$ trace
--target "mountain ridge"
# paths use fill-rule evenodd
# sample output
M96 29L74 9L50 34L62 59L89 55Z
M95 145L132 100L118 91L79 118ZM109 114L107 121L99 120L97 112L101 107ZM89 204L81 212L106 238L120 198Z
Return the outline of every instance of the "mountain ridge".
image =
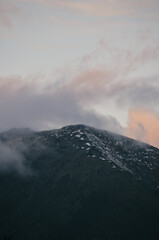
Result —
M0 223L0 239L4 239L4 236L11 236L11 239L24 240L60 239L83 240L95 240L136 239L158 239L159 229L159 156L159 150L152 146L131 139L120 135L83 125L69 125L57 130L44 131L40 132L31 132L27 134L12 134L0 133L0 140L3 144L20 153L23 157L23 163L25 167L31 169L32 174L28 175L19 173L10 167L7 172L0 170L0 192L1 196L0 205L1 218Z

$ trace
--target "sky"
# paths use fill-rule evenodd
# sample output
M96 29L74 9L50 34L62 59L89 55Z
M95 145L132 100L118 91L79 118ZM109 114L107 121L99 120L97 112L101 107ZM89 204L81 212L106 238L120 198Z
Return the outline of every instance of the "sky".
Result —
M39 130L59 128L66 125L82 123L121 134L136 139L146 142L159 148L159 69L158 65L159 59L159 0L50 0L0 0L0 132L13 127L28 127L35 130Z

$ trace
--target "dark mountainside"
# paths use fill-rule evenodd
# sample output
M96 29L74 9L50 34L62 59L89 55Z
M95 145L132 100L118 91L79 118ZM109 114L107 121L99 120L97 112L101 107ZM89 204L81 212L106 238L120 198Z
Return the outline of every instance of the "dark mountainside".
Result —
M8 239L13 240L61 240L65 239L74 240L138 240L144 239L153 240L159 238L159 149L153 147L119 135L82 125L73 125L57 130L38 132L34 132L27 129L18 130L14 129L0 134L0 183L0 240ZM17 159L13 165L10 161L5 167L3 156L8 154L7 150ZM20 159L22 157L23 162L21 166Z

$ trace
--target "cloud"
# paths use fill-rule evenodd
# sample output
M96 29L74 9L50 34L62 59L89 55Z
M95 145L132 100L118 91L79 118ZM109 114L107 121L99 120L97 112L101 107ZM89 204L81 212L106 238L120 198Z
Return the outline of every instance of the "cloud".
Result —
M81 102L88 101L86 102L90 101L93 102L98 100L99 99L103 99L105 92L106 94L106 88L108 91L109 87L109 84L110 86L113 81L114 77L114 73L113 72L101 69L92 69L83 72L77 76L70 82L67 84L67 88L72 89L73 89L75 95L79 97L81 97Z
M99 84L94 85L97 79L92 79L92 89L90 77L94 74L90 72L78 77L73 81L68 82L59 86L53 85L40 90L38 81L34 84L23 82L21 78L15 77L8 79L3 78L3 85L1 78L0 93L0 129L2 130L14 127L30 127L34 129L45 129L64 126L70 124L82 123L94 126L100 128L105 128L113 131L122 131L122 128L115 118L97 113L92 107L94 101L93 93ZM109 74L101 72L95 71L97 75L101 76L101 83ZM92 105L90 103L92 100Z
M17 148L15 142L14 144L10 142L6 143L2 143L0 140L0 171L6 172L15 171L24 176L29 175L31 174L31 170L25 165L26 160L23 153L25 149L25 147L20 144L18 144Z
M121 14L121 9L117 8L116 6L112 7L112 2L111 4L108 0L106 4L102 1L69 1L67 2L63 1L62 3L66 8L78 11L78 12L90 15L99 16L110 16L119 15ZM124 12L124 8L122 11L123 12Z
M23 0L18 0L21 2L28 2L33 3L40 4L51 7L55 7L72 11L76 11L76 12L88 14L93 15L111 15L116 13L117 9L116 10L112 10L110 11L109 5L112 4L110 1L106 1L106 3L105 5L105 2L101 1L91 0L90 2L89 0L85 1L82 0L80 1L66 0L68 1L62 0ZM106 5L107 4L107 7L106 9Z
M23 78L19 76L5 77L0 77L0 130L7 129L13 127L28 127L39 130L46 129L55 128L70 124L82 123L124 134L124 129L118 121L122 122L122 114L131 109L141 108L142 109L149 108L153 112L158 113L159 91L159 74L146 76L147 74L143 72L143 76L139 78L137 70L142 66L146 69L145 62L151 64L152 58L156 59L155 50L157 46L145 48L137 55L128 50L120 50L110 47L101 40L96 50L72 63L68 64L64 70L60 69L59 75L55 84L56 76L52 76L50 83L44 75L41 82L41 76L30 76ZM145 133L143 126L139 123L138 132L139 136ZM130 63L137 68L133 70L129 67ZM111 112L111 108L116 109ZM137 61L134 60L138 57Z
M109 47L108 45L101 41L95 51L83 57L75 63L60 73L62 81L58 81L54 84L56 76L48 83L44 76L42 82L40 76L30 76L23 78L19 76L5 77L0 77L0 130L7 129L13 127L29 127L35 129L45 129L59 127L70 124L83 123L97 127L106 129L120 133L123 133L123 129L116 119L120 119L117 113L111 116L111 105L115 106L118 113L124 111L138 107L143 108L146 106L153 111L158 111L158 105L156 104L159 100L159 84L158 80L159 76L155 75L146 77L130 77L131 73L125 70L132 59L127 58L127 51L124 51ZM105 59L103 52L108 56L112 53L113 58L109 62L109 57ZM103 112L98 110L96 106L103 105ZM150 60L153 54L150 54ZM103 61L103 65L99 64ZM137 67L140 68L140 63ZM95 63L97 59L98 64ZM140 55L137 56L141 59Z
M159 59L159 45L156 45L152 46L152 43L151 45L145 46L139 51L135 51L134 53L129 51L125 52L125 60L127 60L126 66L125 69L125 73L129 73L131 71L135 71L140 68L139 67L139 65L142 69L144 64L144 68L147 63L151 63L151 64L155 62L155 61ZM143 43L144 42L140 43L143 44Z
M137 15L141 17L154 18L154 14L156 18L158 13L154 10L159 7L158 1L154 0L150 1L146 0L137 1L137 0L132 1L116 0L80 0L76 1L72 0L19 0L19 2L28 2L33 3L40 4L51 7L56 7L62 9L67 10L81 14L84 14L90 16L109 16L107 17L116 16L129 16L131 15L133 17Z
M82 123L105 129L126 135L126 136L146 142L159 148L159 138L158 134L159 126L159 113L155 113L156 103L159 99L159 94L156 81L145 80L145 84L141 84L143 80L139 83L129 82L116 82L116 79L111 71L106 71L98 69L94 69L80 74L75 78L59 85L54 84L41 88L38 81L28 81L28 83L19 77L6 78L0 79L0 129L6 129L12 127L30 127L36 129L48 129L56 127L59 127L70 124ZM119 123L116 118L106 113L102 115L95 111L93 107L96 102L108 101L108 99L115 100L120 108L128 105L129 111L129 115L128 124L125 130ZM25 168L24 164L25 160L21 152L9 145L5 145L1 143L0 148L1 155L0 162L0 169L8 169L14 167L21 172L25 172ZM132 110L132 106L142 106L141 108ZM145 106L149 106L151 110L145 110Z
M147 107L151 109L153 109L153 111L158 111L158 107L156 103L159 101L159 76L149 76L151 77L137 78L129 79L129 81L123 81L113 85L110 92L111 97L115 97L118 106L126 107L127 106L132 109L133 108L143 108Z
M159 148L159 133L158 135L159 129L159 114L156 114L150 111L150 110L139 109L129 110L129 116L128 125L126 131L126 135L129 137L143 141L148 143Z
M155 46L148 46L147 48L143 49L143 50L140 54L138 58L138 60L136 57L135 61L137 60L143 62L151 60L155 60L159 59L159 45Z
M0 3L0 25L3 26L4 26L10 29L12 28L12 17L18 15L19 15L20 11L19 7L16 5L2 0Z
M159 71L155 67L156 60L159 59L158 50L159 45L149 46L142 46L141 50L134 51L118 49L114 47L111 47L102 40L98 45L97 49L83 57L81 63L80 67L85 70L84 74L81 73L77 78L84 78L85 80L84 86L85 92L88 89L93 89L92 92L95 97L97 94L100 99L112 99L112 101L115 101L118 108L134 108L139 107L143 108L146 106L153 110L157 111L158 107L156 103L159 101ZM85 71L89 68L90 65L91 67L90 71ZM96 70L96 66L100 66L99 69ZM90 87L86 86L90 83ZM93 78L94 80L95 84L93 84ZM87 74L90 75L87 78ZM147 73L147 68L149 68Z

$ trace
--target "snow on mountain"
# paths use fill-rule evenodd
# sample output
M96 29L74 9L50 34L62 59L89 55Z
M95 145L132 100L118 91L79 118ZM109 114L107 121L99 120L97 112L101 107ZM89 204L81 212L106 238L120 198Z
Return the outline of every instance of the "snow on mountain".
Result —
M45 131L39 132L14 130L0 133L0 210L1 214L0 225L0 239L31 240L47 240L51 239L60 240L66 239L75 240L96 240L133 239L158 240L159 226L158 222L159 216L159 149L153 147L147 144L130 139L110 132L97 129L83 125L70 125L57 130Z
M24 144L28 146L40 144L42 146L50 146L57 151L61 148L66 147L71 150L72 149L76 150L80 154L84 154L88 158L94 158L98 161L103 161L103 164L109 164L114 170L119 169L122 171L127 171L137 179L148 183L155 188L159 188L159 150L145 143L139 142L129 138L106 131L93 128L88 126L82 125L70 125L57 130L39 132L25 131L10 131L0 134L0 139L6 143L11 141L16 142L16 146L19 142Z

